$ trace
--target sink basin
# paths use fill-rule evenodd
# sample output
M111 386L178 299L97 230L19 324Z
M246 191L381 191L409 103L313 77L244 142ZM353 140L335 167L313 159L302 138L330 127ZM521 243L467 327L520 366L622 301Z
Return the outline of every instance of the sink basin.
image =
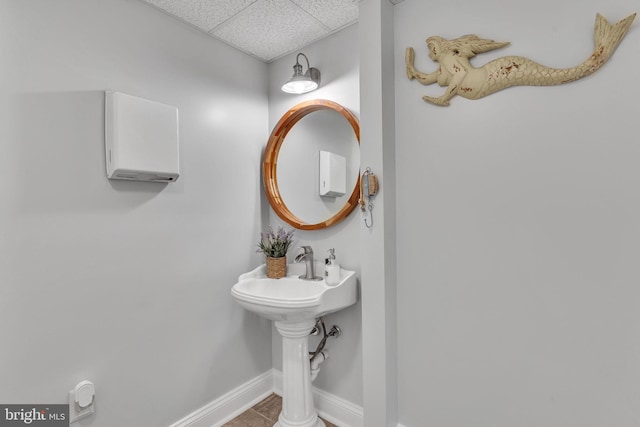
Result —
M311 281L301 279L297 276L305 274L305 265L301 263L287 265L287 276L279 279L271 279L266 277L266 268L264 264L251 271L240 276L237 283L232 287L231 293L238 303L246 309L274 321L293 322L314 319L342 309L356 303L358 298L356 273L352 271L340 269L340 282L334 286L327 285L325 280ZM315 263L316 275L321 275L324 271L324 265L320 263Z
M358 296L357 278L354 271L340 269L340 282L334 286L327 285L325 279L314 281L300 279L299 276L305 274L305 265L301 263L287 265L287 276L279 279L266 278L266 265L262 265L251 271L241 275L231 291L232 295L238 303L246 309L273 321L282 338L283 372L283 404L279 419L274 427L327 427L319 417L313 403L308 345L308 337L314 326L318 317L340 310L356 303ZM314 263L316 275L321 275L324 271L324 264Z

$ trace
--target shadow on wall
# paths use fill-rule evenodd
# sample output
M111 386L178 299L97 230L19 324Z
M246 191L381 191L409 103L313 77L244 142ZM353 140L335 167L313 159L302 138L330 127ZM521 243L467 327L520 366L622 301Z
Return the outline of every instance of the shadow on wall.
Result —
M106 176L104 138L104 91L88 91L83 92L33 93L17 94L13 102L11 125L15 128L11 134L18 142L12 145L18 152L13 154L19 167L16 172L14 198L10 204L21 213L38 213L45 209L47 213L78 211L103 211L115 208L129 210L147 202L166 188L168 184L128 181L107 180ZM116 191L100 191L110 187Z

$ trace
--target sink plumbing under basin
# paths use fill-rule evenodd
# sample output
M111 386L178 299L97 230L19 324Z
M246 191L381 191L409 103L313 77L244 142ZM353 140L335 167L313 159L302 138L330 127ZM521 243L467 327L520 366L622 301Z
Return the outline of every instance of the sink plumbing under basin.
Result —
M308 346L308 338L316 323L317 318L355 304L358 298L358 282L355 272L341 269L339 283L334 286L327 285L324 279L318 281L304 280L299 277L305 272L305 266L299 263L287 265L287 276L279 279L266 278L266 266L262 265L252 271L241 275L231 291L232 296L244 308L273 321L282 338L283 352L283 405L279 420L274 427L326 427L319 417L313 403ZM317 262L315 272L323 272L323 265Z

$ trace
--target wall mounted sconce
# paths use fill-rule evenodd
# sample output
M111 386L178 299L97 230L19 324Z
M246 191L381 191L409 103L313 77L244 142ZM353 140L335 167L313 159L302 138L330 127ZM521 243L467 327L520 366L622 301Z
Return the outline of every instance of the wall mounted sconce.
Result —
M310 67L308 59L303 53L299 53L296 58L296 63L293 67L294 73L291 79L282 86L281 90L287 93L300 94L312 91L319 87L320 79L320 72L318 69ZM299 57L303 56L307 63L307 69L306 73L302 74L302 66L299 62Z

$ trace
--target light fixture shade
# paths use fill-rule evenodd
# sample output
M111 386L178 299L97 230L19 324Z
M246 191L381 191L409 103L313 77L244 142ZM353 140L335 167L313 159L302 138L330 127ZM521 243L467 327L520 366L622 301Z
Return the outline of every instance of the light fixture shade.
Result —
M298 94L306 93L314 90L318 88L318 83L312 79L308 72L304 75L295 75L287 82L282 86L282 91L289 93Z
M291 79L282 86L281 90L286 93L299 94L310 92L318 88L320 81L320 72L318 69L310 67L308 60L304 54L299 53L296 59L296 63L294 66L294 73ZM307 72L303 74L302 71L302 65L299 64L298 59L302 55L307 61Z

